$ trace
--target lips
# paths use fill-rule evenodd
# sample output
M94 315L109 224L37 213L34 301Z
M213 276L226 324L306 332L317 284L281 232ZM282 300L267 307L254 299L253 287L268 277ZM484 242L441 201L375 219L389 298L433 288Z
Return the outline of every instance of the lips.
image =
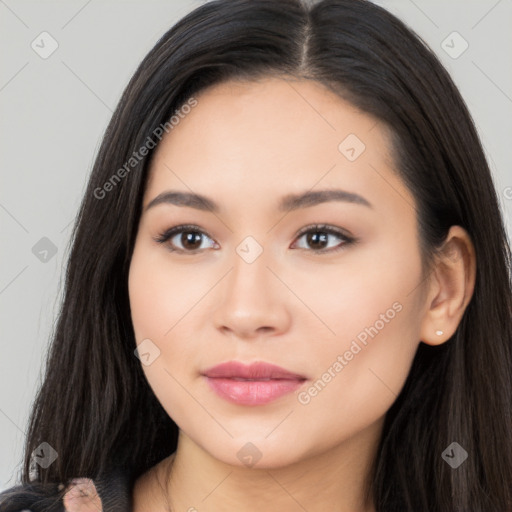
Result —
M235 361L230 361L213 367L206 370L203 374L212 378L227 378L232 379L262 381L274 379L293 380L306 380L305 376L290 372L278 366L262 362L258 362L248 365Z
M307 379L306 377L269 363L259 362L248 365L234 361L215 366L204 371L203 375L206 379L210 388L222 398L238 405L264 405L299 388Z

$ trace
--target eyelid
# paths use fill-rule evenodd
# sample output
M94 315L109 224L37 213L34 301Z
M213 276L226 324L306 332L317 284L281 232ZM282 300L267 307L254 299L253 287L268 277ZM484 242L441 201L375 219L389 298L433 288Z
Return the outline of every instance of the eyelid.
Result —
M205 235L212 240L213 240L216 245L217 243L204 229L197 225L191 224L179 224L168 229L159 234L158 236L153 238L157 243L164 244L178 233L190 231L197 232L203 235ZM170 251L175 252L193 254L197 254L203 250L188 251L178 248L174 248Z
M348 239L356 239L350 233L343 229L329 224L321 223L319 223L308 225L302 228L297 232L296 237L301 236L306 233L312 231L322 231L327 232L331 234L335 234L341 237L344 237Z
M347 246L356 243L359 239L350 234L346 230L329 224L320 223L322 224L316 223L304 227L300 229L295 238L300 239L305 234L311 232L323 232L330 235L334 235L341 239L343 243L333 248L325 249L300 249L308 252L312 252L319 255L324 255L335 253L342 250ZM292 245L293 245L297 242L294 241Z
M341 250L346 246L357 242L358 239L350 234L344 229L327 224L317 224L319 223L306 226L300 229L295 236L293 244L304 235L310 232L322 232L339 237L344 242L335 248L325 249L309 249L299 248L302 250L316 254L329 254ZM176 235L183 232L191 231L199 233L208 237L217 245L219 244L204 229L197 225L191 224L181 224L172 227L166 230L156 237L152 238L157 242L163 244ZM204 251L206 249L186 250L172 247L171 252L176 252L184 254L194 255Z

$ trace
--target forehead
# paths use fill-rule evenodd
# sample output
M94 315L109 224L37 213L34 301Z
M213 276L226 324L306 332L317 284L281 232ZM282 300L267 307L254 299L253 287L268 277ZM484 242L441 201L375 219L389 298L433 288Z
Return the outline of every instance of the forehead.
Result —
M163 139L157 148L150 171L146 195L153 195L165 188L191 189L204 195L213 195L217 192L231 198L245 194L247 198L259 196L301 192L319 185L323 188L331 186L342 186L349 191L363 190L384 185L383 176L401 186L393 170L386 128L374 118L362 112L316 81L275 78L266 78L258 81L244 82L230 81L213 86L195 96L197 103Z

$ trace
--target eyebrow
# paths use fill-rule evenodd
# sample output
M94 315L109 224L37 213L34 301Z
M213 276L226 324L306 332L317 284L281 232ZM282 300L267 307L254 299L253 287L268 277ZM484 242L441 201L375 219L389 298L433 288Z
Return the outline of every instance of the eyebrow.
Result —
M287 212L299 209L313 206L328 202L336 201L363 205L373 209L373 206L363 197L357 194L338 189L325 189L327 190L309 191L298 194L290 194L283 197L278 206L278 210L282 212ZM220 206L211 199L202 195L194 193L177 191L165 191L157 196L149 202L145 209L145 211L160 204L172 204L177 206L188 207L209 212L220 213Z

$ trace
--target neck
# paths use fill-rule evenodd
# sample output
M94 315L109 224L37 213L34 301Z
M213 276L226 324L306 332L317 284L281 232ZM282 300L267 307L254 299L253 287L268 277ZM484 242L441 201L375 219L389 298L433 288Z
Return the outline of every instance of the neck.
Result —
M365 500L365 488L372 462L375 458L382 425L381 420L349 440L322 453L310 456L285 467L256 467L234 466L215 459L181 431L176 452L159 464L157 477L161 485L153 489L151 510L203 512L243 510L247 512L265 511L294 512L302 511L317 512L335 509L340 512L375 512L373 502ZM154 508L156 502L154 492L158 493L158 507Z

